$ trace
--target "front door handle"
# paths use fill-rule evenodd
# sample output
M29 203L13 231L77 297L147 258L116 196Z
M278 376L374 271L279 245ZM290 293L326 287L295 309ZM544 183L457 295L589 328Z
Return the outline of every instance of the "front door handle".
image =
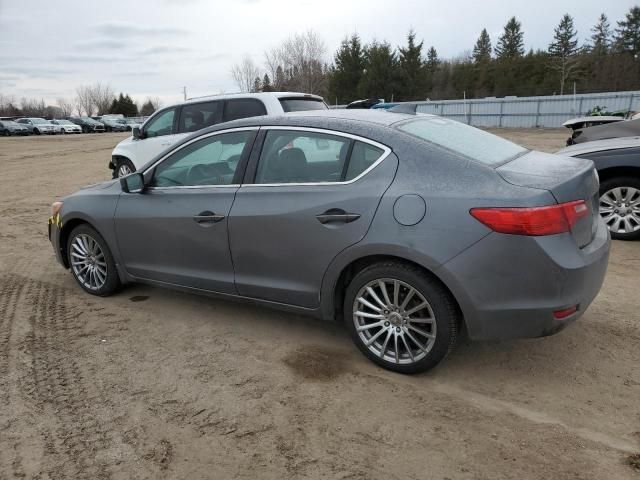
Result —
M354 213L349 213L341 209L334 208L328 210L323 213L315 216L318 221L323 224L334 222L350 223L360 218L360 214Z
M197 223L201 225L216 223L222 221L225 217L224 215L216 214L210 211L205 211L193 216L193 220Z

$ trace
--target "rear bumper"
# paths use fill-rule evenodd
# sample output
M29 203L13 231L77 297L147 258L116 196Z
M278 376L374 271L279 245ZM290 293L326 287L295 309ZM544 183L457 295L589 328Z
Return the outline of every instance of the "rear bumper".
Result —
M470 339L478 340L539 337L557 333L582 315L600 291L607 269L610 244L609 233L603 221L599 219L596 234L592 242L581 250L577 247L571 235L565 234L542 237L526 237L492 233L441 267L437 272L451 289L461 307ZM577 312L561 320L555 319L553 312L575 306L579 306Z

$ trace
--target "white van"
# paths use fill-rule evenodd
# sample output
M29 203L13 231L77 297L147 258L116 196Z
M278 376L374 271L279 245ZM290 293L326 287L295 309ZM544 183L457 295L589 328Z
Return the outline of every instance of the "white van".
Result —
M253 116L281 114L291 112L309 110L323 110L328 108L321 96L291 92L264 92L262 93L235 94L211 96L192 99L180 104L160 109L147 119L140 128L134 128L132 137L125 139L114 148L109 166L113 171L114 178L123 176L133 172L170 146L195 131L220 123Z

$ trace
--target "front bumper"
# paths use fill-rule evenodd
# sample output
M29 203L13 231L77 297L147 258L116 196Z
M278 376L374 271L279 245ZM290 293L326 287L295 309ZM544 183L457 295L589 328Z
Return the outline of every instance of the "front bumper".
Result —
M603 283L608 263L610 244L609 234L604 222L599 219L596 234L591 243L582 249L578 248L570 234L564 234L541 237L529 237L492 233L441 267L437 272L451 289L462 309L469 337L474 340L481 340L540 337L557 333L582 315L597 295ZM561 320L555 319L553 312L575 306L579 306L577 312Z

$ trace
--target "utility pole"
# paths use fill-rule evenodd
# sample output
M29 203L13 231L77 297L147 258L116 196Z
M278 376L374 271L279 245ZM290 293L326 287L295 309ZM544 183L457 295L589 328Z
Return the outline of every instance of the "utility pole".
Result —
M184 101L188 100L187 99L187 91L186 86L183 86L182 89L183 89L183 93Z

